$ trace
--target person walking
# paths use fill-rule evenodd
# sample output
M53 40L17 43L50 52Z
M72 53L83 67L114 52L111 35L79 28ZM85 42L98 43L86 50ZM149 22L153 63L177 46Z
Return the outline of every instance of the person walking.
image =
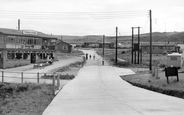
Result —
M88 60L88 54L86 52L86 60Z

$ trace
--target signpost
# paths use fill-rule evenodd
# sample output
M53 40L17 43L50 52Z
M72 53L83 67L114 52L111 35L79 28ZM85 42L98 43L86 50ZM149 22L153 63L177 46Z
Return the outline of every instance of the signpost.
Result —
M169 83L169 76L177 76L177 81L179 82L178 69L177 67L169 67L165 68L165 75L167 78L167 83Z

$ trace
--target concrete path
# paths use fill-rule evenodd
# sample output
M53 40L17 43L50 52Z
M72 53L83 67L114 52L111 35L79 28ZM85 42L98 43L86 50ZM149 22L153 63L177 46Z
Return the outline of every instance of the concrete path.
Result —
M82 61L82 58L80 57L75 57L73 58L65 59L54 62L52 65L46 66L46 67L42 69L38 68L34 69L33 66L33 64L25 66L18 67L14 68L6 69L0 69L0 71L4 71L4 82L15 83L21 83L21 72L23 72L23 78L24 78L23 82L30 82L37 83L37 73L39 73L39 77L43 76L45 72L46 73L49 74L53 73L53 70L56 69L63 67L70 64L78 61ZM50 79L40 79L39 83L52 83L52 80ZM2 80L2 75L0 72L0 80ZM64 81L63 79L62 81Z
M98 62L98 65L93 65L102 59L98 59L94 60L88 60L86 65L80 70L77 77L66 85L64 87L58 94L47 108L42 115L184 115L184 100L182 99L161 94L150 91L136 87L135 87L124 81L119 77L119 74L123 75L128 74L133 74L134 72L128 69L118 69L114 67L110 66L101 66ZM92 50L91 53L95 53Z

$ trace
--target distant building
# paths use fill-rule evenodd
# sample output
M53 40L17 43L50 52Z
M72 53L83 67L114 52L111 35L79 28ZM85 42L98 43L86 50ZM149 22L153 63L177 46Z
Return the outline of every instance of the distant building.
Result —
M114 48L115 46L113 42L105 42L104 45L105 48ZM101 41L99 44L99 48L102 48L103 47L103 43Z
M56 45L55 47L57 51L59 51L65 53L71 53L72 51L72 45L69 44L65 42L61 41L59 41Z
M0 28L0 68L9 68L19 66L27 65L33 63L46 62L48 57L51 57L55 59L57 58L57 55L54 47L56 42L57 38L54 37L43 33L31 30L18 30L12 29Z
M170 43L168 44L164 42L153 42L152 45L152 53L155 54L161 54L166 53L179 52L180 50L180 46L179 46L174 43ZM142 52L144 53L148 53L149 55L150 51L150 43L148 42L142 42L141 44Z
M99 46L98 42L94 41L95 42L89 41L85 41L83 45L83 47L86 47L84 48L89 47L99 47Z

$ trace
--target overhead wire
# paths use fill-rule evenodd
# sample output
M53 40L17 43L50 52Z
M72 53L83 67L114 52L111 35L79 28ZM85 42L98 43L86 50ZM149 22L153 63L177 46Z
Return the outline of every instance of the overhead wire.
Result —
M39 12L21 11L10 11L0 10L0 18L20 18L18 17L29 19L45 19L62 20L78 20L95 19L114 19L127 18L140 17L144 17L148 15L148 11L122 11L104 12Z

